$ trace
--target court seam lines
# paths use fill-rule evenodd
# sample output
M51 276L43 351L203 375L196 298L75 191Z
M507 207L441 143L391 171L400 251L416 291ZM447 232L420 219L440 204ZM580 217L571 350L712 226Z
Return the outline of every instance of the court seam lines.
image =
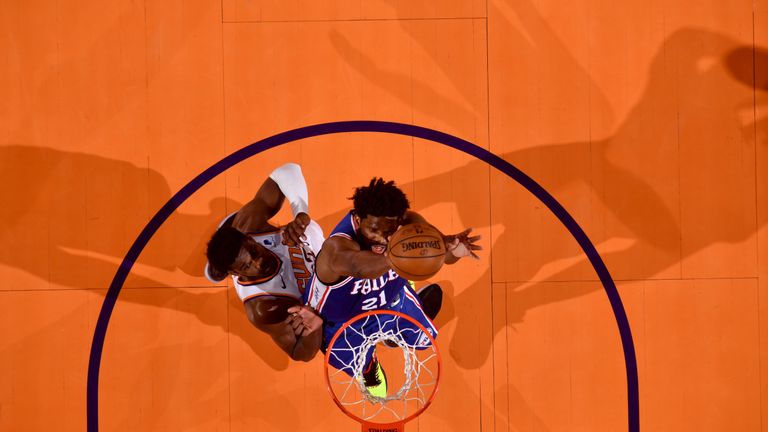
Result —
M227 137L226 133L227 129L226 118L226 84L225 72L226 68L225 49L224 38L225 40L224 29L225 17L223 0L220 2L221 24L220 28L221 56L221 102L222 114L221 118L222 136L222 140L221 145L225 158L227 154ZM227 386L228 406L227 412L228 416L228 430L231 432L232 428L232 379L231 368L232 364L231 357L231 352L230 309L229 305L230 293L230 284L225 284L227 305L226 310L227 354L227 372L228 382ZM224 192L225 214L231 213L226 207L228 199L227 175L225 173L222 177Z
M759 201L759 181L758 183L759 171L758 158L759 154L758 129L757 93L756 89L757 85L757 76L756 39L755 30L756 26L755 15L755 3L753 3L752 16L752 50L753 106L753 142L755 155L754 156L754 179L755 183L754 196L756 206L755 209L755 232L759 231L759 216L760 210ZM757 288L757 321L758 347L762 346L762 338L760 314L760 284L758 281ZM763 395L764 391L760 391L759 394L761 431L765 429ZM755 241L756 255L756 269L760 274L760 241ZM763 362L758 360L758 374L759 382L763 384Z
M222 24L280 24L303 23L334 23L357 22L396 22L405 21L409 22L420 21L442 21L487 20L487 17L436 17L432 18L370 18L348 19L327 19L305 20L272 20L252 21L248 20L240 21L222 21Z
M92 288L65 288L27 289L12 289L0 290L0 294L7 292L79 292L102 291L108 291L110 287L99 288L96 287ZM229 287L221 286L186 286L180 287L158 286L150 286L148 287L124 287L123 290L140 290L145 289L158 290L165 289L182 290L191 289L195 290L208 289L226 289Z
M673 282L696 281L715 281L736 280L740 281L747 280L757 280L762 279L758 276L752 277L701 277L677 279L666 278L658 279L614 279L615 282ZM100 288L95 287L91 288L57 288L35 289L0 289L0 294L8 292L63 292L86 291L105 291L109 289L108 287ZM493 281L491 283L504 284L524 284L528 283L535 284L586 283L584 282L600 282L600 279L591 279L587 280L545 280L541 281L523 280ZM230 286L181 286L177 287L165 286L127 287L123 287L122 290L135 290L148 289L159 290L164 289L183 290L190 289L194 290L207 289L228 289Z
M495 323L496 319L494 311L494 304L496 300L494 293L492 247L488 247L488 266L490 290L490 310L491 314L490 333L490 338L492 361L492 402L493 422L494 430L498 429L497 421L498 417L497 412L497 400L496 396L497 380L496 364ZM489 19L484 19L485 43L485 47L486 105L486 112L485 114L487 141L488 150L491 151L491 115L490 92L490 69L489 60L490 54ZM493 213L492 208L493 202L492 195L491 165L486 163L485 168L488 182L487 186L488 206L488 212L487 216L489 225L490 242L493 238L492 232L493 218ZM507 320L506 311L506 284L505 286L505 319L504 323L506 356L505 357L508 370L508 346L506 343L507 337L506 330L509 324ZM485 0L485 15L489 16L488 0ZM508 375L505 374L506 380L506 385L508 385ZM474 35L474 24L473 27L473 45L475 40ZM479 425L482 431L482 417Z
M709 281L744 280L757 280L761 278L758 276L744 276L740 277L700 277L678 278L639 279L626 279L612 278L616 282L662 282L685 281ZM529 283L533 284L554 283L569 283L592 282L600 282L600 279L574 279L572 280L517 280L497 281L494 283L515 283L522 284Z

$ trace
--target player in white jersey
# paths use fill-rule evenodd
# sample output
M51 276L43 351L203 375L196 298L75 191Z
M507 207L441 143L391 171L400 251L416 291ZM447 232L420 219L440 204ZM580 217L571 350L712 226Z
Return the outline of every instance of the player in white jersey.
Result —
M232 276L235 288L241 300L245 303L259 296L270 296L285 297L300 300L310 280L315 262L315 251L319 251L324 239L322 230L315 221L310 221L299 244L283 244L283 232L279 229L264 233L247 233L253 240L278 257L280 261L277 268L261 277L254 279L234 274Z
M218 282L231 275L239 297L243 301L247 317L254 326L270 335L278 346L295 360L310 361L317 352L322 338L321 319L310 307L303 305L300 301L314 271L315 258L324 240L322 230L309 216L307 187L300 168L297 164L286 164L275 169L262 185L253 199L223 221L208 243L205 274L211 281ZM270 224L269 220L278 212L287 197L295 219L282 228Z

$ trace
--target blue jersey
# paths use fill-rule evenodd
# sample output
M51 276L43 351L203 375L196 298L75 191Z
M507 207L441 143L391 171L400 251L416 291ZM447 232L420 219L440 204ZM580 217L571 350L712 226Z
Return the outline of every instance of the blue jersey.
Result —
M319 280L316 274L312 278L309 289L305 293L307 303L319 312L330 326L341 324L363 312L378 309L388 309L397 310L401 304L406 290L409 286L408 281L397 274L394 270L390 269L383 275L375 279L365 279L348 276L338 281L331 281L327 284ZM334 229L329 237L340 236L357 242L363 246L362 236L358 231L358 227L350 211Z
M316 273L312 277L309 288L305 291L303 300L318 311L324 320L321 350L326 353L330 341L345 322L366 311L384 309L396 311L407 315L415 320L434 337L437 337L437 329L423 310L420 300L406 279L399 276L394 270L390 269L381 277L374 279L365 279L348 276L340 280L327 284L319 280ZM358 346L362 343L363 331L351 331L344 339L343 343L333 347L329 362L334 367L352 376L350 366L355 359L356 354L345 348ZM397 331L406 343L418 349L424 349L432 344L416 324L409 322L389 319L380 330L385 331ZM329 237L340 236L358 242L362 247L363 243L353 216L350 211L335 228ZM369 350L365 355L365 365L371 361L374 350Z

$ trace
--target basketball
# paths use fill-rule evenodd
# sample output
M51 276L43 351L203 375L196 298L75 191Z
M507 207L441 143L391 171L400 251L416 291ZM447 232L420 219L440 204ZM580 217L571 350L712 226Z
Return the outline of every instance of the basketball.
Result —
M425 280L438 272L443 264L446 250L442 235L433 226L419 223L414 223L401 227L390 239L388 245L388 258L391 268L404 278L417 281Z

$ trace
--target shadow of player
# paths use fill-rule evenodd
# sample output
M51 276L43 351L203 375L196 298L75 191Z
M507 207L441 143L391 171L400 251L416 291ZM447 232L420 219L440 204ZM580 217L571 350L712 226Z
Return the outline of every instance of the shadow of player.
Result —
M749 162L754 156L754 145L766 147L766 118L751 117L756 105L765 105L767 84L762 76L755 81L753 61L766 67L766 49L746 47L731 38L704 29L686 28L671 33L659 48L651 64L646 89L631 111L610 136L602 139L536 145L500 155L536 180L568 209L584 202L596 201L606 212L602 226L587 225L576 216L597 248L616 239L629 239L628 245L602 252L602 257L616 279L650 279L663 273L682 277L684 260L717 243L738 243L749 239L767 222L765 213L755 222L754 193L754 164ZM508 282L509 325L522 322L528 310L581 296L600 289L599 285L540 290L541 282L579 280L594 272L583 254L562 255L564 251L551 251L549 260L524 269L490 271L454 298L445 297L455 305L440 313L439 324L458 319L450 351L461 368L477 368L485 362L491 349L487 343L476 354L455 355L465 346L476 344L475 318L466 306L488 296L489 285L481 281ZM516 2L512 5L539 52L558 57L577 80L589 76L578 66L530 4ZM427 190L475 176L485 168L479 160L438 175L399 185L405 190ZM500 220L503 231L494 244L513 245L520 230L505 217ZM332 34L342 54L353 53L348 62L359 65L376 63ZM542 278L536 275L545 265L564 259L575 262ZM413 204L417 211L439 204L423 192ZM517 186L510 181L507 188L493 197L493 202L508 202ZM571 202L561 199L572 187L581 187L589 193ZM474 208L456 206L462 220L476 220ZM332 227L346 210L322 218L321 226ZM610 112L608 105L595 107L602 112ZM597 104L608 104L597 93ZM494 335L505 325L495 324ZM681 195L685 195L684 208L680 207ZM508 21L497 25L513 28ZM693 190L706 190L704 197ZM380 85L398 92L395 86ZM428 106L414 108L429 111ZM669 179L680 179L670 184Z

